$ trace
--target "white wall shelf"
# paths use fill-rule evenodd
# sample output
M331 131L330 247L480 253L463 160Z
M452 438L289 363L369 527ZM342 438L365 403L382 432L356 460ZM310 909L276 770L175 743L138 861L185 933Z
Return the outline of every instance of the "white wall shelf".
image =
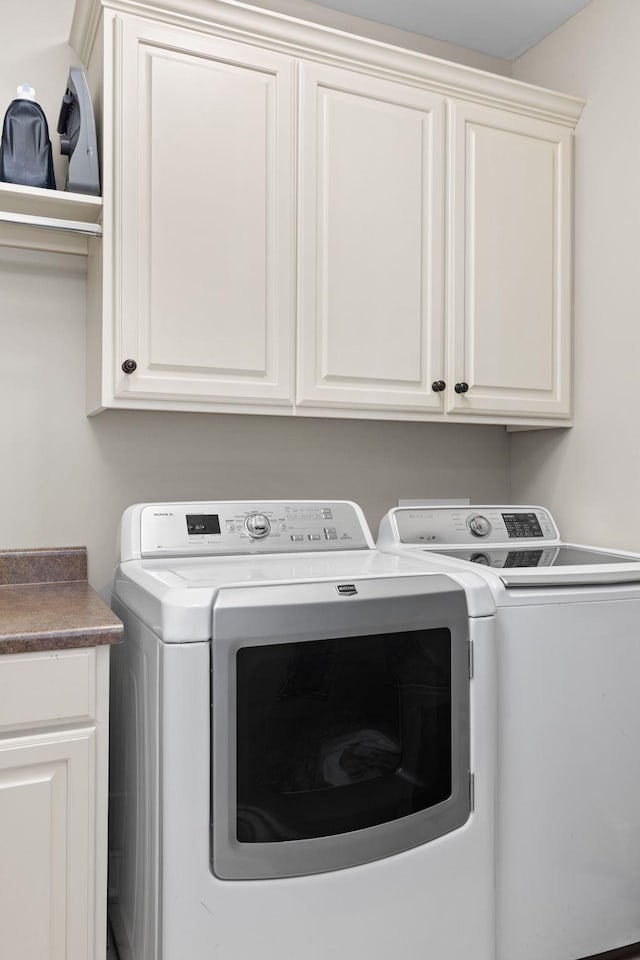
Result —
M101 237L102 198L56 190L50 190L0 182L0 246L51 251L87 255L87 237Z

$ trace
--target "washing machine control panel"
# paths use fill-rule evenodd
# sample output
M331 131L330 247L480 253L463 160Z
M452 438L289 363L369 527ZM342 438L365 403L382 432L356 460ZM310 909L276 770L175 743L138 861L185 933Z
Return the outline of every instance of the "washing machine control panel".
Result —
M559 533L551 515L544 508L529 506L482 506L458 507L435 506L431 507L403 507L393 511L398 541L407 544L423 544L427 546L490 543L510 543L514 541L534 541L538 543L559 540Z
M234 555L264 553L350 550L371 548L371 539L362 511L353 503L346 501L292 501L238 502L211 502L143 505L139 512L141 553L143 557L161 556Z

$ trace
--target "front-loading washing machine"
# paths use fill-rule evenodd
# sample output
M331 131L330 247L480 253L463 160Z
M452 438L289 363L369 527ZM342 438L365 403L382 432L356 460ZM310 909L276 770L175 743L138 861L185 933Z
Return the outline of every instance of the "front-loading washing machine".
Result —
M376 551L361 510L350 501L144 503L129 508L121 520L120 555L111 601L125 625L125 639L113 658L110 844L111 917L123 954L136 960L327 960L388 960L400 950L408 960L495 960L494 827L495 807L495 604L484 582L474 573L449 576Z
M637 690L640 673L640 555L564 543L548 510L533 506L445 506L393 508L381 522L377 548L448 573L476 570L490 587L497 606L498 674L497 945L498 960L575 960L640 941L640 713Z

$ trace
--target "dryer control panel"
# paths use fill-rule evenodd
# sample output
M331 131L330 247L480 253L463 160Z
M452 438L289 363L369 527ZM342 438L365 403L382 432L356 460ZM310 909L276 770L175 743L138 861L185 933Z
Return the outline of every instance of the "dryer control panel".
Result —
M475 506L455 507L437 506L433 507L414 507L398 508L392 512L397 534L397 542L408 544L421 544L427 546L490 543L511 543L515 541L532 541L539 543L559 540L559 533L552 517L545 508L530 506Z
M171 556L233 555L369 549L373 547L373 541L361 509L350 501L211 501L205 502L153 504L139 504L129 508L123 516L121 531L121 558Z

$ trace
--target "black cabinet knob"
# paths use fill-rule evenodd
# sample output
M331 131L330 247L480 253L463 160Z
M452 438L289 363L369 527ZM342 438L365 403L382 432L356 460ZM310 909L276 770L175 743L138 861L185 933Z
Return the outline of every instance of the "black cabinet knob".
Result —
M132 374L137 368L137 364L135 360L131 359L126 359L121 366L122 371L126 374Z
M461 394L466 393L469 389L469 384L465 382L456 383L454 388L456 393Z
M446 385L445 381L441 380L437 380L432 383L432 390L435 392L441 392L446 389Z

